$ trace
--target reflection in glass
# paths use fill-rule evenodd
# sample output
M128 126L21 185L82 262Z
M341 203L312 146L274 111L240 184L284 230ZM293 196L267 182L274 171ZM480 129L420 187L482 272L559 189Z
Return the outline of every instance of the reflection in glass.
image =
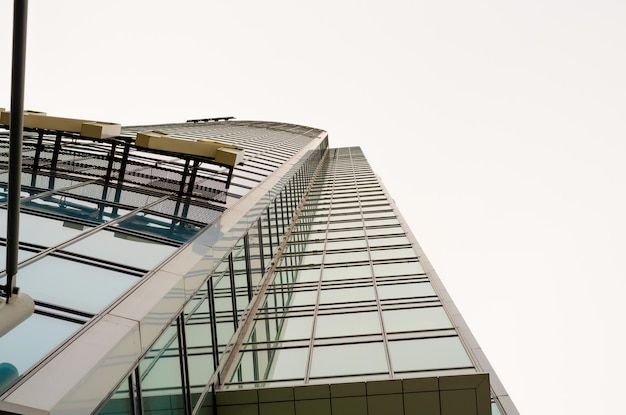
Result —
M67 221L62 221L21 212L20 215L20 241L50 247L55 246L60 243L71 239L86 230L90 228L75 222ZM0 237L6 238L7 211L0 208Z
M321 377L347 375L357 375L362 374L388 372L387 364L384 349L382 342L370 343L324 346L314 346L310 377Z
M35 313L29 318L0 338L0 364L7 363L15 367L20 375L58 346L67 338L81 327L81 324L46 316Z
M396 263L374 264L373 267L375 276L378 277L392 276L407 275L423 274L424 272L419 262L414 261L412 262L400 262Z
M110 270L73 261L48 256L20 269L20 288L36 300L90 313L98 313L138 281L138 277Z
M129 386L129 380L125 379L121 384L110 399L98 413L98 415L133 415L133 401L131 397Z
M426 370L469 367L473 366L458 337L444 337L442 338L434 338L407 340L393 341L389 341L389 350L393 368L395 372L403 371Z
M346 266L331 268L323 268L323 281L335 280L339 280L361 278L371 278L372 274L371 269L369 265L359 265L347 267Z
M408 298L419 297L434 296L436 295L430 283L425 281L423 282L408 283L388 285L378 285L377 290L381 300L391 299Z
M383 310L383 318L386 332L390 333L395 332L407 331L428 330L447 328L453 327L443 308L444 307L428 307L424 308L415 308L395 310Z
M326 337L331 337L355 335L377 334L381 334L380 321L377 312L362 312L360 313L352 313L325 315L319 315L317 319L316 329L315 338Z
M375 300L375 293L372 287L356 287L354 288L330 289L325 289L321 291L320 304L336 303Z
M135 231L181 242L185 242L189 240L199 232L204 227L202 226L178 219L167 218L145 212L140 212L125 219L116 225L121 228Z
M162 335L140 363L141 382L144 411L148 414L156 414L166 410L174 410L178 413L183 413L182 386L178 339L175 321Z
M172 246L159 243L142 238L119 232L113 232L102 230L91 235L67 247L66 250L80 254L142 269L152 269L178 249Z
M199 395L203 390L214 370L213 352L212 345L211 320L207 290L201 290L185 307L185 331L189 372L189 379L191 391L192 403L192 407L197 401Z

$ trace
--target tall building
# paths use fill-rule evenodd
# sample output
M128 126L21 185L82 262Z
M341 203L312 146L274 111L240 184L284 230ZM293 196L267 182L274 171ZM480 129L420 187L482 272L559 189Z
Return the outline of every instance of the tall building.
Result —
M228 118L196 120L178 124L121 128L115 124L51 117L39 112L25 115L18 286L36 300L35 314L0 339L0 413L17 414L339 414L514 415L518 413L392 200L358 147L329 148L326 131L283 123L239 121ZM7 112L2 113L5 130L0 129L0 197L1 261L5 260L8 141Z

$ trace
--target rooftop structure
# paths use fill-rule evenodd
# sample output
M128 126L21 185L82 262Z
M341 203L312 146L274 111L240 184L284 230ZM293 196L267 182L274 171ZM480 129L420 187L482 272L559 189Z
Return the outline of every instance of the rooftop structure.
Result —
M115 124L71 119L71 126L32 112L24 134L19 271L16 284L35 299L35 314L0 339L0 412L14 414L232 414L411 414L517 414L514 406L379 179L374 174L359 147L328 149L328 135L323 130L283 123L242 121L227 117L190 120L185 123L117 128ZM0 128L0 203L6 204L8 130ZM6 243L6 210L0 205L0 242Z

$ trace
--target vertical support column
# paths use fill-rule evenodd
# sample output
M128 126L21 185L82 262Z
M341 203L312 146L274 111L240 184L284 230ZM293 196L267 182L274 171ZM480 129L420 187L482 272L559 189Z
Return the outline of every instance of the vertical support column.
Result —
M28 0L14 0L14 7L12 67L11 98L9 165L8 198L7 233L7 252L6 259L7 281L5 291L7 304L11 302L16 285L17 264L19 245L19 226L21 182L24 92L25 74L26 40L27 16Z
M247 232L244 236L244 251L245 255L246 275L247 291L248 297L248 301L251 301L253 296L252 278L251 261L250 255L251 255L249 238L249 234Z

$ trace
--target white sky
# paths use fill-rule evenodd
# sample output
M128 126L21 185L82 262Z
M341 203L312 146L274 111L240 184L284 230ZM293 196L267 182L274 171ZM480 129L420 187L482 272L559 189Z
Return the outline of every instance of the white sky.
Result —
M626 202L624 189L626 144L626 2L602 0L346 1L256 1L30 0L27 68L26 108L54 115L118 122L127 125L183 121L187 119L230 115L243 119L293 122L328 130L332 146L360 145L382 178L522 414L573 414L616 413L623 405L626 342L623 338L623 297L625 292ZM0 1L0 106L9 107L12 0Z

